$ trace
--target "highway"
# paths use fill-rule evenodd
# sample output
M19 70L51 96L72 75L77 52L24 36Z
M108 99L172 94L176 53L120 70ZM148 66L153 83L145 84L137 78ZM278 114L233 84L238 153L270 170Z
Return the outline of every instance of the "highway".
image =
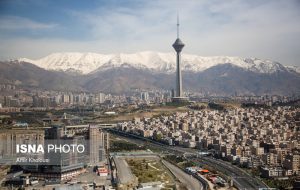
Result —
M215 169L228 176L230 176L233 181L234 185L239 189L258 189L266 186L256 179L244 172L230 164L226 163L224 163L224 161L215 160L209 157L204 157L206 158L197 159L193 159L193 161L202 165L207 164L205 165L213 166Z
M202 184L195 178L193 176L186 173L176 166L168 162L163 160L163 164L172 172L174 176L176 176L181 183L185 185L188 189L189 190L202 190L203 188Z
M259 180L254 177L253 177L240 168L228 162L218 159L214 159L213 157L205 156L200 156L197 155L198 150L189 148L175 147L172 148L183 152L187 152L198 156L198 157L198 158L189 159L201 165L205 164L210 166L216 169L222 173L228 176L232 179L235 186L239 189L253 189L266 188L268 187Z
M189 159L192 161L199 163L200 165L204 165L205 164L214 168L224 174L232 178L234 185L239 189L256 190L260 188L267 188L267 186L257 179L236 166L232 165L232 164L222 160L218 160L211 157L199 157L201 158L193 159ZM158 147L168 152L179 154L183 154L187 152L196 155L198 150L195 149L178 147L178 146L174 147L162 144L154 141L150 139L145 138L135 135L122 132L118 131L114 129L109 129L109 131L114 132L112 133L118 134L124 137L124 136L128 138L134 139L135 142L139 143L147 141L147 142L156 147Z

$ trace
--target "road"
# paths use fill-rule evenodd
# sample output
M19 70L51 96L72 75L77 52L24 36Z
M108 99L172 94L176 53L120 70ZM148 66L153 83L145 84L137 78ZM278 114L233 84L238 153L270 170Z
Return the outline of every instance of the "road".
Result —
M116 156L113 158L116 165L117 171L118 179L121 184L126 184L132 182L134 179L134 177L127 163L123 158L120 158Z
M203 188L202 184L195 178L193 176L186 173L176 166L168 162L163 160L163 164L173 173L173 175L177 177L179 181L183 184L190 190L202 190Z
M202 165L205 164L217 169L219 171L232 178L233 181L235 186L239 189L243 189L253 190L261 188L267 188L267 186L261 182L261 181L247 173L241 169L233 165L232 164L222 160L217 160L211 157L202 157L200 158L192 161L195 161ZM191 153L196 155L198 150L189 148L184 148L176 146L174 147L162 144L154 141L150 139L144 138L139 136L126 133L122 132L112 129L108 130L115 133L116 133L124 137L124 136L128 138L133 138L135 142L140 142L138 143L145 142L145 141L156 147L169 152L178 154Z
M233 181L235 186L239 189L254 189L264 188L268 187L259 180L254 177L253 177L246 172L240 168L228 162L219 159L215 159L211 157L205 156L195 159L191 159L191 160L200 164L200 165L204 165L205 164L210 166L216 169L222 173L230 177ZM194 149L178 147L174 147L173 149L175 149L179 151L186 152L197 155L198 150Z

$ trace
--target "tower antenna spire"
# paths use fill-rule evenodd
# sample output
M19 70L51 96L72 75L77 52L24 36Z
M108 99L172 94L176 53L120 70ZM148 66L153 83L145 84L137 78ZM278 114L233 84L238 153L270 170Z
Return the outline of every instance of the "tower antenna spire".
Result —
M179 38L179 14L177 12L177 38Z

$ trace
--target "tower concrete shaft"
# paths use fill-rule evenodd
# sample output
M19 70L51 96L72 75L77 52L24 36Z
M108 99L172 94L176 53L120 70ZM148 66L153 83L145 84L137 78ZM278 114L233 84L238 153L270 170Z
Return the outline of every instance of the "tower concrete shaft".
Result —
M176 59L177 66L176 79L176 96L179 97L183 97L182 88L182 83L181 68L181 63L180 65L181 59L181 53L179 52L175 53L177 54Z

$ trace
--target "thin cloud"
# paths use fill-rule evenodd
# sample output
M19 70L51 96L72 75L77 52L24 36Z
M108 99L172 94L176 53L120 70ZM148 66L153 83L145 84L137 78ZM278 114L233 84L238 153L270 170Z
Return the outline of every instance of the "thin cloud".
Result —
M49 23L43 23L31 20L31 19L15 16L1 16L0 19L0 29L5 30L14 30L27 29L32 30L45 29L49 29L53 28L57 26L57 24L51 24L53 23L47 24Z

